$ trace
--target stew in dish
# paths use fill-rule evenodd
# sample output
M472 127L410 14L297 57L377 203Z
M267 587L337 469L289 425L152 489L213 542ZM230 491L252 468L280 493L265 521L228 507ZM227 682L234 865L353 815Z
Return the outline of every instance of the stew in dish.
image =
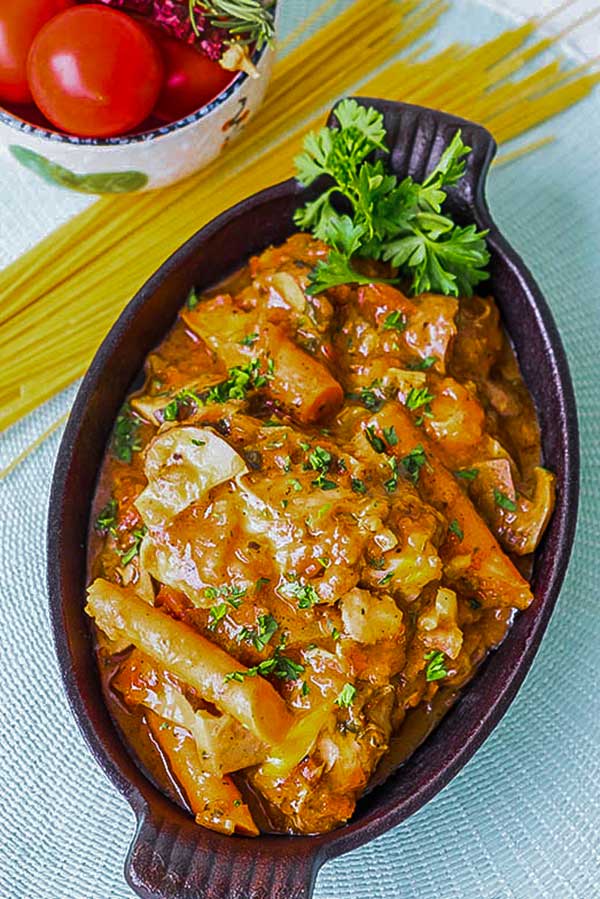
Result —
M492 298L423 294L411 297L385 282L336 286L311 297L307 277L329 248L308 234L296 234L280 247L267 249L226 283L199 298L192 291L169 335L147 358L144 385L130 396L118 417L99 481L90 532L88 613L94 620L102 679L111 712L141 761L161 785L187 805L200 824L225 833L322 833L347 821L391 744L405 758L424 736L483 659L504 637L515 613L532 603L528 565L553 509L555 477L540 465L540 441L535 412ZM361 261L364 276L382 264Z

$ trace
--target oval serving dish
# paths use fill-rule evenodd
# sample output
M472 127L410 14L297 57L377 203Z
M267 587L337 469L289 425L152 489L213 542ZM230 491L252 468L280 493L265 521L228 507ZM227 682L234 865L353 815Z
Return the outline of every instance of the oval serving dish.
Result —
M535 601L519 615L500 648L490 655L448 714L411 758L362 798L350 823L327 834L311 837L263 835L255 839L226 836L200 828L189 814L166 797L135 764L119 736L104 703L93 647L91 626L85 614L86 560L85 537L97 476L112 426L125 396L149 352L167 332L192 285L201 290L215 284L268 245L283 242L294 230L292 212L315 194L290 179L241 202L198 232L159 269L130 303L101 346L79 390L58 455L50 504L48 556L51 613L62 676L74 715L97 761L134 809L139 826L126 862L126 879L141 898L158 899L309 899L318 869L325 860L359 846L402 821L428 801L461 769L502 717L527 673L546 627L565 573L575 530L578 488L578 449L575 401L563 347L547 306L529 271L492 223L484 197L484 184L496 145L486 129L437 111L389 101L358 99L384 114L393 173L421 180L459 127L471 150L464 179L449 192L448 208L457 222L473 221L489 230L488 243L492 255L490 285L518 355L523 377L536 405L541 429L544 463L557 474L556 509L535 559L532 583Z

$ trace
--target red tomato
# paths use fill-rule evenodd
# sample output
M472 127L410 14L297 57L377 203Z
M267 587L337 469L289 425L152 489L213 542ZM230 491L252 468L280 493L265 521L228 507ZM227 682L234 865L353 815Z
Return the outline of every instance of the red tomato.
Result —
M165 122L172 122L185 117L211 101L233 80L237 73L227 71L190 46L165 34L156 28L149 28L162 56L165 74L163 85L153 114Z
M32 99L27 80L27 56L35 36L42 26L51 18L74 4L74 0L0 0L0 99L15 103L27 103Z
M121 134L133 129L149 115L156 101L162 84L163 68L159 51L148 33L138 22L121 12L95 4L75 7L55 17L42 28L34 40L28 58L28 79L33 98L46 117L62 130L79 136L106 137Z

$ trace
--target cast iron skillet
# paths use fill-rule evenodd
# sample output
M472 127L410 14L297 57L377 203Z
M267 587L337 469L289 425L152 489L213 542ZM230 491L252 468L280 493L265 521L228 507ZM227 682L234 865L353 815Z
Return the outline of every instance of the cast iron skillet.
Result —
M263 836L253 839L225 836L197 827L191 816L162 794L137 767L120 739L103 702L88 620L83 612L86 581L86 530L98 471L115 417L148 352L163 338L192 285L204 288L217 282L271 243L280 243L293 231L292 212L312 194L290 179L241 202L202 229L166 261L129 304L99 349L79 391L58 453L50 505L48 550L50 603L56 646L65 686L74 715L96 759L133 808L139 825L125 865L126 879L141 898L158 899L309 899L317 872L324 861L360 845L398 824L435 795L464 765L502 717L526 675L546 627L563 580L574 535L578 493L578 445L575 401L564 351L550 312L530 273L493 224L484 197L485 180L496 144L484 128L439 112L395 102L362 99L384 113L393 172L423 178L460 125L465 140L472 148L465 177L451 194L450 208L457 221L475 220L480 228L488 228L492 256L490 284L519 357L522 373L535 401L541 425L545 463L558 478L557 507L534 563L534 604L519 616L504 643L486 662L440 725L408 762L361 800L352 821L334 832L314 837Z

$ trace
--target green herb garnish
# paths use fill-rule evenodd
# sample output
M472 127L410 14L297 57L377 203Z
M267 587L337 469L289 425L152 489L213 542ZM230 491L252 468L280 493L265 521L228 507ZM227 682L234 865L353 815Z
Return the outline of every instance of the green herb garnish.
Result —
M139 529L135 529L133 532L133 543L128 549L121 553L121 561L123 565L127 565L139 554L141 543L147 531L146 527L143 526Z
M459 129L428 176L420 185L409 176L401 181L387 171L383 160L367 161L375 149L386 154L384 118L375 108L359 105L355 100L345 99L335 108L338 128L322 128L306 136L303 151L295 160L298 180L306 187L325 174L334 182L315 199L296 212L294 219L299 227L329 244L331 249L326 260L320 260L311 274L308 292L314 294L338 285L350 283L367 284L379 279L364 276L352 266L353 257L360 256L387 261L398 270L398 275L412 277L412 289L416 294L428 291L454 295L471 295L474 286L487 278L486 266L490 258L485 241L486 232L478 232L475 225L459 226L441 211L447 196L445 188L453 186L462 178L470 148L464 145ZM332 199L341 195L350 206L351 215L339 213L333 206Z
M278 647L271 658L262 661L257 665L247 669L246 671L235 671L225 675L225 682L233 681L243 682L244 678L249 677L273 675L283 680L287 680L292 681L297 680L304 671L304 666L300 663L295 662L282 654Z
M461 542L464 537L464 533L461 528L457 520L453 519L449 525L449 531L455 535Z
M517 507L516 503L503 493L495 488L494 491L494 498L496 505L505 510L511 512L517 512Z
M387 315L383 323L383 330L394 330L402 332L406 329L407 321L405 314L400 310L395 310Z
M224 585L217 587L206 587L204 590L204 596L208 599L223 599L227 603L236 609L241 605L242 599L247 594L247 588L243 588L235 585Z
M430 682L442 679L448 675L448 672L445 667L445 655L440 651L432 651L424 655L425 660L428 660L428 664L425 672L427 681Z
M413 371L424 371L429 369L435 364L437 357L433 356L427 356L421 360L417 363L413 363L408 366L409 369Z
M252 347L259 337L259 334L255 332L251 334L246 335L243 339L239 341L242 346Z
M141 450L142 446L138 433L141 423L133 414L129 405L125 402L116 420L112 443L112 450L119 460L127 463L131 463L133 453Z
M365 484L362 480L358 478L352 477L351 480L351 488L355 493L360 494L364 494L367 492L367 488Z
M243 640L252 644L258 652L263 652L278 628L278 624L275 618L269 614L259 615L257 628L242 628L237 638L239 641Z
M118 509L118 504L116 498L111 498L102 509L96 519L94 525L95 530L100 534L105 535L110 532L114 535Z
M416 485L419 479L421 468L427 464L426 455L422 444L417 444L417 446L401 459L401 463L408 476L412 483Z
M429 393L427 386L420 388L411 388L406 398L405 405L411 412L424 406L427 411L431 401L434 399L434 395Z
M347 708L351 706L354 700L356 693L356 687L349 683L346 683L338 695L335 701L335 704L342 708Z
M455 476L463 479L469 481L473 481L477 477L478 473L478 469L474 468L472 469L468 469L458 470L454 472Z
M210 388L206 396L206 403L223 403L232 399L244 399L249 391L265 387L273 375L271 358L267 362L267 372L261 371L261 359L254 359L249 363L231 368L228 373L228 379Z
M308 584L302 584L296 580L286 585L283 590L287 595L298 599L298 609L305 609L312 608L316 603L320 602L320 598L315 588Z

